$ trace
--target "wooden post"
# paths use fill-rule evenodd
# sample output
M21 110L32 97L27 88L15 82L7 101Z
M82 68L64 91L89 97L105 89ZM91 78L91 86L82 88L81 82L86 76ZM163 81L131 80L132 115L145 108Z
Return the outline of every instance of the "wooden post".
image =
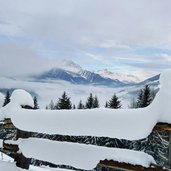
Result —
M25 157L22 153L16 153L15 156L16 166L24 169L29 169L29 159Z
M168 160L169 168L171 168L171 131L169 131L169 154L167 155L169 155L168 159L169 161Z
M27 158L21 153L17 152L15 155L16 166L17 166L24 169L29 169L30 160ZM17 133L16 137L17 139L20 138L27 138L31 135L29 134L31 133L27 132L17 129Z

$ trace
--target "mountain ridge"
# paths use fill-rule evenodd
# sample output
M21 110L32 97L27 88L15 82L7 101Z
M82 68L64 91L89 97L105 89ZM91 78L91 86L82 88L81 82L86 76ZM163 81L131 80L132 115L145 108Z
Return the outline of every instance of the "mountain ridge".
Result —
M31 77L36 81L38 81L47 80L45 81L52 80L60 80L67 81L74 84L90 84L95 85L112 86L116 87L121 86L125 86L126 84L118 80L113 80L109 78L104 78L98 74L95 73L90 71L85 70L81 70L78 72L74 72L70 71L60 68L53 68L52 70L46 71L41 74L34 76Z
M112 72L107 69L97 71L93 72L86 70L85 70L79 65L72 61L67 60L63 60L59 65L59 66L53 68L38 74L32 75L33 76L29 77L35 81L45 81L47 82L51 80L60 80L69 82L73 84L98 85L99 85L111 87L132 86L138 84L145 84L146 80L149 82L153 79L159 79L158 75L148 78L142 81L136 76L135 75L119 73Z

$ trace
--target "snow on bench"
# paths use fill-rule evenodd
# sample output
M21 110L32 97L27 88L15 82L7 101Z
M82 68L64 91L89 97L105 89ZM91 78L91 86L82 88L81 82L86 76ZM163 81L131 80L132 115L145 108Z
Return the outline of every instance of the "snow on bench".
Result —
M74 143L64 142L60 142L42 139L32 138L28 138L30 139L19 139L18 141L19 147L22 152L25 156L29 158L33 158L45 161L48 161L57 165L62 164L72 166L76 168L87 170L91 170L95 168L99 162L100 160L104 160L104 159L127 163L135 165L140 165L144 167L148 167L152 164L156 164L152 156L149 155L143 152L135 151L126 149L110 148L97 146L93 145L89 145Z

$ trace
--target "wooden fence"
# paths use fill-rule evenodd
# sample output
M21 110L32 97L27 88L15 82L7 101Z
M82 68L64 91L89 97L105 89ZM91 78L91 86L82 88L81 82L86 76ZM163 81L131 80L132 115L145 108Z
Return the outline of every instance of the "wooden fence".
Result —
M152 134L157 131L157 133L164 132L165 135L167 135L167 138L168 144L165 156L167 159L167 161L165 165L160 166L155 166L153 165L148 168L145 168L139 165L133 165L125 163L120 163L116 161L110 161L106 160L100 161L99 162L96 168L96 170L124 170L135 170L139 171L144 170L154 170L159 171L164 170L163 167L163 166L167 168L171 168L171 125L169 124L158 123L154 128ZM18 145L6 143L4 140L2 151L7 154L9 154L13 157L15 158L16 164L17 166L22 168L27 169L29 168L30 159L28 159L21 153L19 153L19 149ZM35 133L23 131L15 128L12 123L10 119L5 119L4 122L3 127L1 124L1 128L7 129L11 128L16 129L16 133L15 137L16 141L18 138L26 138L33 137L31 136ZM161 138L160 141L162 141L162 138L163 137L159 136Z

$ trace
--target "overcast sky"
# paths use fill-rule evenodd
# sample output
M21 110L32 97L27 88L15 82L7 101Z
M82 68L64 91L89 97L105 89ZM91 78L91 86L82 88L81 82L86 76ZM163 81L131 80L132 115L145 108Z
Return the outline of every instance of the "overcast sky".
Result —
M0 0L0 73L4 75L11 75L26 74L46 69L50 67L58 66L58 60L63 59L72 60L84 68L92 71L106 68L116 72L123 72L137 74L141 77L150 76L161 72L166 69L171 68L171 0L23 0Z

